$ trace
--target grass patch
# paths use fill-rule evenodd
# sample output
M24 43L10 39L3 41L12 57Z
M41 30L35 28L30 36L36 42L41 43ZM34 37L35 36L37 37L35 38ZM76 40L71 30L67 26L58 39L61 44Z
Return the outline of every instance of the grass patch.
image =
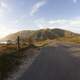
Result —
M19 50L18 52L15 45L3 45L1 46L0 47L0 80L4 80L7 76L8 78L8 74L16 69L19 64L21 63L21 59L23 56L22 51L25 49L21 48L20 52Z
M80 44L80 37L65 37L63 38L59 38L56 40L61 41L62 41L65 42L63 41L73 43Z
M8 76L8 72L12 71L15 67L16 66L20 64L20 60L18 59L20 59L19 55L15 52L14 53L12 52L8 54L4 54L0 56L0 68L1 76L1 80L2 80L6 77Z
M44 40L42 41L38 41L34 42L34 45L37 47L42 47L47 45L48 44L48 40Z

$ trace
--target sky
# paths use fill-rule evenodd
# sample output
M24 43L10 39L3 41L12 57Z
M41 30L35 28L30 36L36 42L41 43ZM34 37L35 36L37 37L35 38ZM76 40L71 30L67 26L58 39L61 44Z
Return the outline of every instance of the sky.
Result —
M23 30L33 30L49 28L59 28L68 30L78 33L80 33L80 0L0 0L0 38L12 33Z

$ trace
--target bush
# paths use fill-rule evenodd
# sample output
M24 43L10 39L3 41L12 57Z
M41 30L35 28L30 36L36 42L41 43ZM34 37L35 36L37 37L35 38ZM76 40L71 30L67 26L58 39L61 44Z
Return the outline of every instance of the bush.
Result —
M19 65L20 63L19 57L17 53L11 53L7 54L4 54L0 56L0 67L1 79L0 80L2 80L9 75L7 74L14 69L16 65Z

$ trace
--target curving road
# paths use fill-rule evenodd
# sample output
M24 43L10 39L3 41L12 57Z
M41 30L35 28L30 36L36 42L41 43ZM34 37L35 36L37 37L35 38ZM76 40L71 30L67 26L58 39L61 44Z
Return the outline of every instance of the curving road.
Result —
M41 48L41 53L29 68L26 72L25 70L25 72L19 80L80 80L80 63L79 63L80 61L76 62L74 57L72 56L68 50L68 49L61 45L60 45L56 47L46 47L42 49Z

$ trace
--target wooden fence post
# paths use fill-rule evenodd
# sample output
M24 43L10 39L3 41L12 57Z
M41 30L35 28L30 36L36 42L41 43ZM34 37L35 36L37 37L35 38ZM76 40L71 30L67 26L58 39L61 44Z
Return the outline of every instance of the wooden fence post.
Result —
M19 52L20 48L20 37L18 35L17 40L17 49Z

